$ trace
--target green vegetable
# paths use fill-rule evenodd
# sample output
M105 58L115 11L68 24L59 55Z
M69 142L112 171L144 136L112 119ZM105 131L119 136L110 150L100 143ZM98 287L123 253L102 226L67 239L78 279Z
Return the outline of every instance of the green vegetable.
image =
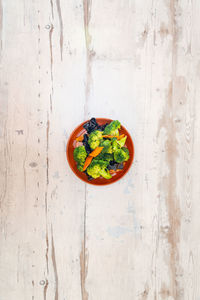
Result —
M91 149L93 150L99 146L100 144L101 139L102 141L102 131L96 130L94 131L89 135L88 144L89 144Z
M119 130L121 126L121 123L117 120L115 120L113 121L105 127L103 134L104 135L108 135L119 136L119 132L118 128Z
M117 151L116 150L120 148L120 147L116 138L113 138L112 140L112 144L113 152Z
M113 154L107 153L101 153L95 158L110 162L111 161L114 159Z
M106 179L108 179L112 178L112 177L108 170L104 169L102 171L101 169L100 175Z
M94 159L93 160L87 169L87 173L94 178L99 178L97 177L103 176L103 177L108 179L112 177L106 169L107 165L108 165L108 161L106 161L102 160Z
M85 146L80 146L75 148L73 153L74 159L80 166L82 164L83 165L87 156L87 153L85 149Z
M80 163L81 164L77 164L77 169L82 172L83 172L83 168L84 164Z
M127 137L126 135L124 138L122 138L116 142L118 143L120 147L123 147L125 144Z
M123 149L119 149L115 151L114 154L114 160L119 163L121 163L128 160L129 158L129 153L127 153L127 151Z
M125 161L127 161L128 160L130 156L129 157L129 152L128 148L124 147L120 148L126 153L126 157Z
M112 144L110 140L103 140L100 142L100 146L105 148L102 150L102 153L110 153L110 155L113 151L112 150Z
M116 139L118 138L113 138L112 141L113 152L114 152L118 149L119 149L124 146L127 138L127 136L125 136L125 137L119 140Z
M112 178L111 171L107 169L109 164L111 170L113 165L117 163L123 163L129 159L129 150L124 146L128 137L123 134L119 136L119 130L121 126L120 122L117 119L105 127L104 132L97 130L94 131L89 134L88 143L90 147L93 151L88 155L86 151L85 146L80 146L75 148L73 153L74 159L77 164L77 169L82 172L86 170L87 174L94 178L97 178L101 176L107 179ZM83 136L76 138L82 140Z

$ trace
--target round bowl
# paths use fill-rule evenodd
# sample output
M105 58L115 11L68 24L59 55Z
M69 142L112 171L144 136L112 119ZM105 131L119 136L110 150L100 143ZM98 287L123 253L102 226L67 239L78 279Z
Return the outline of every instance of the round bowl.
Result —
M77 145L76 137L77 137L85 133L86 133L86 131L83 127L84 124L90 120L87 120L82 123L77 127L74 130L71 134L68 140L66 151L67 157L68 162L71 169L77 177L86 183L94 185L106 185L111 184L119 180L123 177L124 177L130 168L133 162L134 156L134 145L131 137L129 133L124 126L121 126L120 133L120 134L124 134L127 135L127 138L125 146L129 149L130 158L129 159L125 164L123 170L112 174L112 178L110 179L106 179L102 177L97 178L90 181L88 180L87 176L84 172L80 172L77 168L76 163L73 157L73 152L75 148L78 144ZM113 120L106 118L96 118L96 121L101 125L105 124L105 123L113 121Z

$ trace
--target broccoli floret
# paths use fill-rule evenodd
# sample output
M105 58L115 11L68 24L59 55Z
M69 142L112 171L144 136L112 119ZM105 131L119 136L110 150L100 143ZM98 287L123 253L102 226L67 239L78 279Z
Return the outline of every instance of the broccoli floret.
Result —
M126 150L125 152L123 149L119 149L115 151L114 154L114 160L119 163L121 163L128 160L129 159L129 155Z
M83 165L87 156L87 153L85 149L85 146L80 146L75 148L73 153L74 159L78 164L79 165Z
M109 161L113 160L113 154L107 153L105 153L103 157L103 160Z
M91 149L93 150L97 147L98 147L102 138L102 131L96 130L92 132L89 136L88 143Z
M110 124L109 123L106 127L103 134L105 135L109 135L118 136L119 134L119 130L117 129L120 129L121 125L121 123L117 120L112 121Z
M88 175L94 177L92 178L96 178L100 177L101 166L93 160L92 162L87 169L87 173Z
M73 153L74 159L77 163L77 166L78 170L82 172L83 170L84 163L87 156L87 153L85 149L85 146L80 146L76 148L75 148Z
M129 157L129 152L128 148L124 147L120 148L126 153L126 157L125 161L127 161L128 160L130 156Z
M107 153L103 153L101 152L97 157L97 159L99 159L110 162L111 161L114 159L113 156L113 154Z
M108 161L99 160L95 159L93 159L93 160L87 169L87 174L93 177L93 178L97 178L101 176L103 176L105 178L104 176L107 176L108 179L112 177L109 177L108 172L106 169L107 165L108 165Z
M123 147L125 144L127 137L126 135L124 138L122 138L116 142L118 143L120 147Z
M105 148L102 150L102 153L110 153L110 155L113 151L112 150L112 145L110 140L103 140L100 142L100 146Z

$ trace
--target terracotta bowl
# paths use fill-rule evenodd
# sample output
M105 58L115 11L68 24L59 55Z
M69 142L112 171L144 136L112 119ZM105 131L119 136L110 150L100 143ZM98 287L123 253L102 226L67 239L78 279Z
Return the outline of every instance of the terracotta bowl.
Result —
M127 135L127 138L125 146L129 149L130 156L129 160L125 163L123 170L112 174L112 178L110 179L106 179L101 177L93 180L89 181L86 174L82 172L80 172L77 168L75 160L74 162L73 153L74 149L77 145L76 137L77 137L85 133L86 133L86 131L83 127L84 123L88 122L89 121L84 121L86 122L81 123L71 134L68 141L66 151L68 161L69 165L76 176L86 183L94 185L107 185L115 182L122 178L128 171L130 168L133 162L134 156L134 147L133 142L129 133L125 128L126 127L122 126L121 125L120 134L124 134ZM112 121L111 119L103 118L96 118L98 124L102 125L108 122L110 123Z

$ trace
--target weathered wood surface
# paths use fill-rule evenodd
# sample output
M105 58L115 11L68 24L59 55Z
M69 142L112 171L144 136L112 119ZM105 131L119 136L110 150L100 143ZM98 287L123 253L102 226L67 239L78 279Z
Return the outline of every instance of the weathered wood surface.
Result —
M200 300L200 292L200 115L200 0L66 0L0 0L0 206L1 210L0 233L0 300L124 300L169 299ZM135 144L135 161L130 172L118 183L103 188L86 185L73 175L66 162L65 147L70 133L75 126L91 116L103 116L120 120L131 133Z

